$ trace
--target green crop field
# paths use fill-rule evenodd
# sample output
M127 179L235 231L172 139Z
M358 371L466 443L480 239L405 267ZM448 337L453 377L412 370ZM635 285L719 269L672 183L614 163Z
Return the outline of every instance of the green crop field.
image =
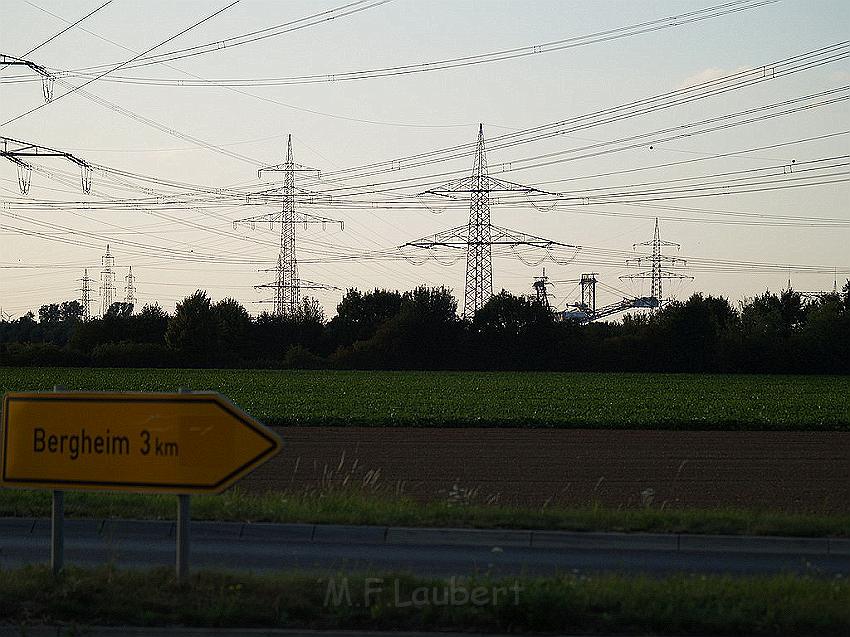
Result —
M220 392L268 425L455 426L547 427L718 430L850 430L850 377L826 376L791 376L476 372L397 372L27 368L0 368L0 391L49 390L56 384L71 390L175 391L179 387Z

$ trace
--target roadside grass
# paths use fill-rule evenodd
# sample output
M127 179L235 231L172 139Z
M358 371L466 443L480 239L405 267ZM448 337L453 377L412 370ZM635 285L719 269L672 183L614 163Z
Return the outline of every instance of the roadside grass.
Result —
M790 536L803 537L850 537L850 514L825 515L742 509L684 509L653 507L616 509L595 505L578 508L545 507L523 508L500 505L460 504L448 501L420 502L407 497L365 492L351 489L320 492L254 494L233 490L220 495L193 497L192 502L192 519L223 521L468 528L534 529L545 530ZM175 496L96 492L66 492L65 497L65 515L73 518L174 519L176 514ZM50 515L51 495L49 491L0 489L0 516L27 517L45 517Z
M795 376L683 374L503 372L416 372L269 370L102 369L94 368L0 368L0 392L50 390L57 384L72 390L120 391L176 391L178 387L220 392L267 425L276 426L527 427L552 427L614 429L755 430L824 430L850 431L850 376Z
M63 624L73 630L84 625L117 625L140 626L172 625L208 627L469 631L506 633L549 632L750 635L850 635L850 581L791 575L760 577L696 576L682 575L659 578L609 575L595 576L570 575L545 578L494 578L485 576L447 580L406 575L313 575L293 573L266 575L197 571L186 585L177 585L171 570L129 571L106 567L90 570L71 568L55 579L45 566L3 571L0 580L0 615L7 625Z

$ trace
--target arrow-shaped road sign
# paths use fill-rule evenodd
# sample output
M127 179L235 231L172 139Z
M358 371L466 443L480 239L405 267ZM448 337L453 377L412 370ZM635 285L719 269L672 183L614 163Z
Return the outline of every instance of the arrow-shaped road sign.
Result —
M217 393L68 393L9 393L3 399L1 481L3 486L77 490L90 489L169 493L219 493L278 453L282 444L277 435Z

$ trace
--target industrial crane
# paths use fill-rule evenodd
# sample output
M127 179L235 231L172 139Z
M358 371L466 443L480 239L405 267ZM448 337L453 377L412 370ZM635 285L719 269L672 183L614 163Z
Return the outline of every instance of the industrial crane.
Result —
M582 324L590 322L634 308L653 309L660 307L660 301L654 297L625 297L621 300L598 308L596 302L596 289L598 273L583 273L578 281L581 287L581 301L577 303L568 303L565 310L555 315L561 320L577 322ZM551 284L544 272L542 277L536 277L533 286L536 292L538 301L542 302L546 307L550 307L546 287ZM568 281L557 281L563 283Z

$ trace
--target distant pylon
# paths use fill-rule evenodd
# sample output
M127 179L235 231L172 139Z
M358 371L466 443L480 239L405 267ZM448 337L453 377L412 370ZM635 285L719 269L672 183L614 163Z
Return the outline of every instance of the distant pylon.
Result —
M280 251L278 263L278 275L276 283L274 313L279 316L286 315L292 316L297 312L300 301L300 288L298 278L296 247L295 206L295 167L290 133L287 142L287 153L284 168L284 184L282 208L280 243Z
M551 306L549 300L547 286L551 285L545 272L545 268L543 268L542 276L538 277L535 277L532 287L534 288L537 302L541 304L546 310L551 310Z
M286 288L285 278L286 274L286 267L283 254L279 252L277 263L275 268L260 271L275 273L275 281L270 283L261 284L253 287L260 289L265 288L271 288L275 290L274 305L274 316L292 318L298 316L300 309L300 304L293 308L289 304L283 293ZM320 289L325 290L341 290L338 287L325 284L311 282L303 279L298 279L297 283L299 290L311 289L316 290Z
M281 224L278 260L275 269L276 277L273 283L257 285L257 288L275 288L273 312L275 316L296 316L300 309L300 292L302 288L321 289L329 289L333 287L304 281L299 278L296 248L296 225L339 223L343 227L342 222L333 219L297 212L295 202L296 197L295 172L318 172L317 170L296 164L293 156L291 135L288 135L286 160L283 164L262 168L257 172L270 171L281 171L285 174L282 193L282 208L279 212L238 220L233 225L245 224L254 225L258 223Z
M679 248L680 244L661 240L660 235L658 218L656 218L653 240L634 244L633 248L639 246L652 246L652 253L650 257L638 257L626 259L626 265L641 265L647 261L651 264L651 270L618 277L622 279L651 279L651 297L658 301L658 307L664 302L662 284L663 279L686 279L693 280L693 277L662 269L662 263L667 263L674 267L678 264L686 265L686 261L680 258L663 255L662 248L666 246Z
M80 279L81 285L80 291L81 295L80 301L83 313L82 319L86 321L91 318L91 303L93 302L92 295L92 285L95 281L89 277L87 273L87 269L84 269L84 277Z
M478 139L470 185L470 201L468 225L468 235L464 310L467 314L467 307L472 306L468 319L491 298L493 293L492 280L491 224L486 154L483 130L483 124L480 123Z
M134 276L132 270L132 266L130 266L128 274L125 278L126 283L125 288L125 303L135 306L136 302L136 292Z
M106 252L102 259L101 282L100 290L101 306L101 316L105 315L109 308L113 302L113 296L116 290L114 283L114 258L110 253L109 245L107 245Z
M443 231L434 235L406 243L399 248L413 247L427 250L430 257L437 248L448 248L454 251L466 249L466 273L463 316L471 320L475 314L493 296L492 269L492 245L514 249L520 247L544 250L550 259L559 263L552 254L553 248L568 248L576 251L578 247L492 225L490 213L490 194L495 192L508 193L523 193L527 195L542 195L550 197L554 195L535 188L490 177L488 171L483 129L480 124L471 177L457 179L420 194L438 196L456 200L463 194L469 194L469 217L466 225ZM520 253L516 251L515 255L522 260Z
M292 262L288 265L282 249L278 256L277 264L274 270L276 276L273 284L263 284L255 287L263 287L274 286L273 312L274 316L293 316L297 310L297 306L300 301L300 285L297 285L297 264L293 257ZM292 282L293 268L296 279L296 284L293 289Z

